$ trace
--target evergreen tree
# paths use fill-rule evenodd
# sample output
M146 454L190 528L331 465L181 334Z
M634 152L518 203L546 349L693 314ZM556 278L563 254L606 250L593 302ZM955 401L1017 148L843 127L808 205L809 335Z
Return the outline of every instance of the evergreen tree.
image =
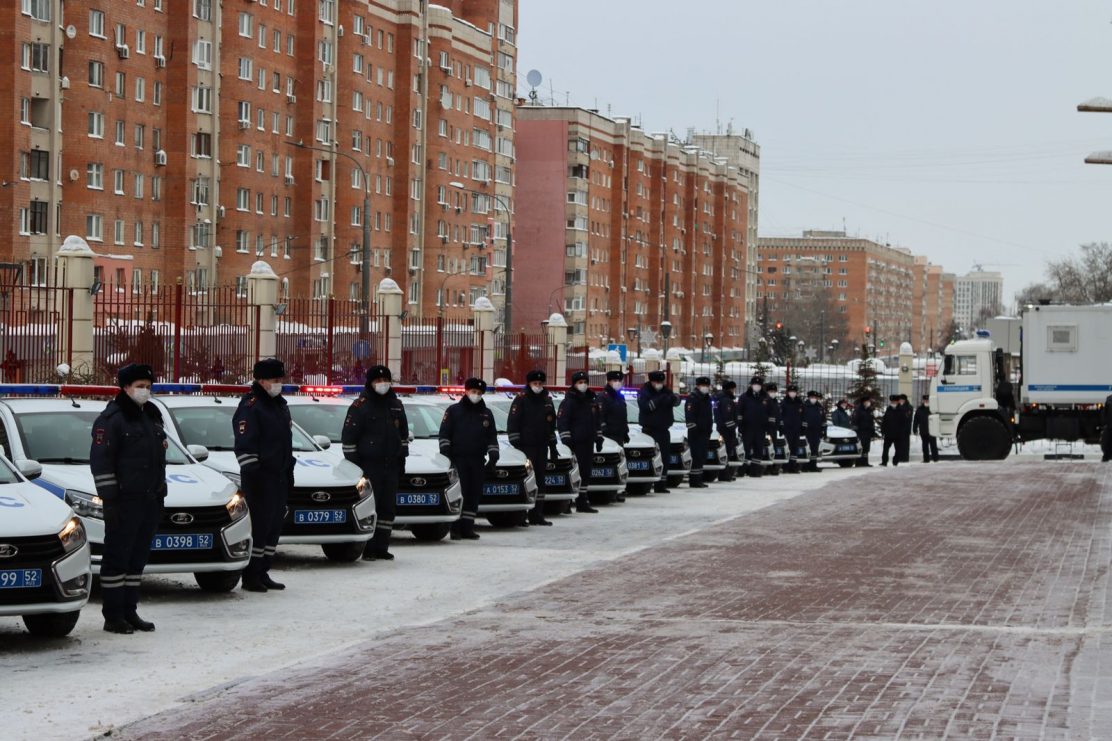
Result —
M848 392L848 396L855 403L859 403L866 398L877 399L878 391L876 380L878 375L871 357L868 344L864 343L860 346L861 350L859 357L860 361L857 368L857 375Z
M753 370L753 374L762 378L767 378L771 369L770 362L772 360L770 347L768 342L761 338L757 345L755 356L756 364Z

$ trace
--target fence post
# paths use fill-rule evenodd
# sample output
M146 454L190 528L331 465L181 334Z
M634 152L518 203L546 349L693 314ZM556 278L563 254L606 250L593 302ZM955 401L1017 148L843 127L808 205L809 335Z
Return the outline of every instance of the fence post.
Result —
M567 356L568 348L567 344L568 326L563 316L558 313L553 313L548 320L547 326L548 342L552 350L554 365L554 370L552 382L559 386L567 383Z
M446 386L449 382L448 377L444 362L444 319L443 315L438 315L436 326L436 379L435 383Z
M647 375L650 372L661 370L661 356L660 351L650 347L643 352L644 364L644 370Z
M248 302L250 306L256 307L255 311L249 311L248 316L255 344L255 357L252 363L262 358L274 357L276 352L276 311L278 278L269 265L262 260L254 262L247 278Z
M94 300L91 290L94 275L93 252L83 238L71 235L67 237L57 254L57 259L62 264L63 288L71 290L73 302L67 301L68 316L64 317L70 326L62 336L62 347L58 358L70 358L71 372L90 376L94 371L94 332L93 328Z
M495 309L488 297L479 297L472 308L474 315L474 322L476 337L476 344L479 349L478 368L478 376L492 384L494 380L494 358L495 354L494 337Z
M667 371L669 375L669 381L673 389L678 391L679 381L682 371L682 367L683 361L682 357L677 349L673 348L668 350L665 360L666 360Z
M624 372L626 368L618 351L614 350L607 351L605 366L606 372L615 371Z
M184 318L184 294L181 276L174 287L173 328L173 379L175 383L180 382L182 363L182 325Z
M906 395L910 404L914 406L918 401L913 398L914 392L914 387L913 364L914 353L912 345L908 342L903 342L900 347L899 352L899 393Z
M380 305L379 320L386 319L386 336L384 365L388 367L395 378L400 380L402 368L402 344L401 315L404 294L396 282L390 278L385 278L379 283L377 291Z
M326 356L327 362L326 375L326 379L328 386L334 384L334 352L335 318L334 299L330 296L327 300L327 315Z

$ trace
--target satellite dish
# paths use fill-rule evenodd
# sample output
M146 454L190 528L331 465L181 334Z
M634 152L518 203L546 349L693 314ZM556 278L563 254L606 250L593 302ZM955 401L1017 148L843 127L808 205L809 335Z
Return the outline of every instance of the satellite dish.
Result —
M543 82L543 77L540 71L534 69L528 72L526 78L529 85L534 88L539 86Z
M71 40L75 38L77 31L75 25L68 25L65 29L65 33L67 38Z

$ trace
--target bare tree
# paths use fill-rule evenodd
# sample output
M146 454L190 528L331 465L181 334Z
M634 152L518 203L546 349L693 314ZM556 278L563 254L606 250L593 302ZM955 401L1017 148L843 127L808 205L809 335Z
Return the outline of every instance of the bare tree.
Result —
M1048 301L1059 301L1057 288L1045 282L1038 282L1030 284L1022 289L1016 294L1015 301L1018 308L1022 309L1022 307L1029 305L1036 305Z
M848 323L846 315L838 312L838 303L829 289L819 287L812 290L801 290L799 295L778 305L776 313L784 324L785 328L808 348L814 349L817 358L819 347L828 347L834 339L845 345L848 331ZM824 348L821 354L825 357L828 353Z
M1112 244L1106 242L1081 245L1079 255L1048 262L1048 282L1050 287L1054 289L1056 299L1067 303L1082 304L1102 303L1112 301Z

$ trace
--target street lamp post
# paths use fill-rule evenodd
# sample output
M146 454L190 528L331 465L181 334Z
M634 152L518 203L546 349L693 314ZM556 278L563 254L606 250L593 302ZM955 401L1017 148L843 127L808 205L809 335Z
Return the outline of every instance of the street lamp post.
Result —
M499 202L506 211L507 215L506 258L505 264L506 280L504 300L503 321L505 331L508 335L513 333L512 320L512 298L513 268L512 257L513 253L512 232L512 215L510 206L504 198L495 193L488 194L468 188L464 183L457 181L450 181L449 186L457 189L490 197Z
M708 331L703 335L702 350L702 358L701 363L706 364L706 353L713 341L713 334Z
M669 341L672 331L672 324L670 321L666 320L660 324L661 333L664 340L664 351L666 357L669 347Z
M288 141L287 144L302 149L327 153L345 158L360 172L364 187L364 195L362 207L362 241L360 273L361 277L361 297L363 305L363 310L360 321L360 329L361 335L365 340L369 330L370 304L371 291L370 272L371 258L370 260L369 179L367 172L355 158L339 150L339 146L334 149L310 146L300 140L296 142Z

